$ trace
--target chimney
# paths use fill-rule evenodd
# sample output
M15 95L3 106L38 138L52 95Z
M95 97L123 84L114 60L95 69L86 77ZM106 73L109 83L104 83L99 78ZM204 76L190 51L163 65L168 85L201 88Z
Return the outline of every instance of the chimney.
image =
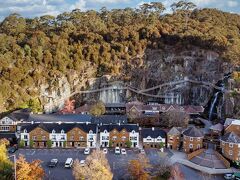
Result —
M154 131L154 127L152 127L152 131Z
M33 120L32 122L31 120L31 124L34 124Z
M90 123L87 121L86 124L87 125Z
M120 122L118 124L120 127Z

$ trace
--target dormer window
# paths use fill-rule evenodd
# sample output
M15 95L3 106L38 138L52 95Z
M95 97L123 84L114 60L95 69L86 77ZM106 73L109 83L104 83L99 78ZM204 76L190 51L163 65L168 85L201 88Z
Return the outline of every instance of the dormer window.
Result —
M93 134L93 131L91 130L90 129L89 134Z
M64 134L64 130L61 130L61 134Z
M133 134L136 132L133 130L132 133Z
M56 133L55 132L54 128L52 131L52 134Z
M104 133L107 133L107 130L104 130Z
M24 133L27 133L27 131L28 130L24 129Z

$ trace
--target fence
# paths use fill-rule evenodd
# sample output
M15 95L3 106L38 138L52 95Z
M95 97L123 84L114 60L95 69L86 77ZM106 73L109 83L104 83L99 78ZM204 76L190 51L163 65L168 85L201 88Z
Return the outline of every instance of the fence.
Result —
M189 154L187 154L187 159L190 160L195 157L202 153L204 150L205 149L201 149L197 150Z

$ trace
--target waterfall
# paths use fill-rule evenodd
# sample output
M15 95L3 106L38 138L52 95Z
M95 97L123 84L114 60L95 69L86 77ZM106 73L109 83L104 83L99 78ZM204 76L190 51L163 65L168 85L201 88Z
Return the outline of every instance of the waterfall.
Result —
M219 91L215 93L214 98L211 104L209 114L209 119L211 122L212 118L213 112L215 106L217 102L218 96L220 92L221 91Z
M112 88L113 89L104 90L100 92L99 99L100 100L105 103L121 103L121 97L120 95L123 91L118 88L121 88L121 85L113 85L108 88Z

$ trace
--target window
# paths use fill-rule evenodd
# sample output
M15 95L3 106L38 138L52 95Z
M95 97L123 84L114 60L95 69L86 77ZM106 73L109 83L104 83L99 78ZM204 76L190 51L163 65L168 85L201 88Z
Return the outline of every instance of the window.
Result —
M193 148L193 145L191 144L189 144L189 148Z
M233 147L233 144L231 143L230 142L229 147Z
M1 126L0 129L0 131L9 131L10 129L10 127L8 126Z
M232 150L229 150L229 154L230 156L234 154L233 153Z
M112 140L115 141L117 140L117 136L113 136Z
M122 136L122 141L125 141L126 139L126 137L124 136Z
M109 140L109 137L107 136L102 136L102 140Z
M24 133L27 133L27 131L28 130L24 129Z
M107 130L104 130L104 133L107 133Z
M197 138L198 141L200 141L200 138Z
M190 141L193 141L193 139L194 138L190 137Z
M56 135L52 135L52 140L56 140Z
M197 144L197 148L200 149L200 144Z
M93 131L91 130L90 129L89 134L93 134Z
M64 134L64 130L61 130L61 134Z
M80 141L84 141L84 137L82 136L80 136Z
M74 136L72 136L71 135L70 140L74 140Z
M43 131L41 129L40 134L43 134Z
M36 136L33 136L32 139L35 140L36 140Z
M52 134L56 133L55 132L54 128L52 131Z
M61 135L61 140L65 140L65 135Z
M226 145L224 144L226 143L222 142L222 146Z
M115 129L113 132L115 135L117 133Z
M24 138L25 140L29 138L28 137L27 135L24 135Z
M46 140L46 136L42 136L42 140Z

